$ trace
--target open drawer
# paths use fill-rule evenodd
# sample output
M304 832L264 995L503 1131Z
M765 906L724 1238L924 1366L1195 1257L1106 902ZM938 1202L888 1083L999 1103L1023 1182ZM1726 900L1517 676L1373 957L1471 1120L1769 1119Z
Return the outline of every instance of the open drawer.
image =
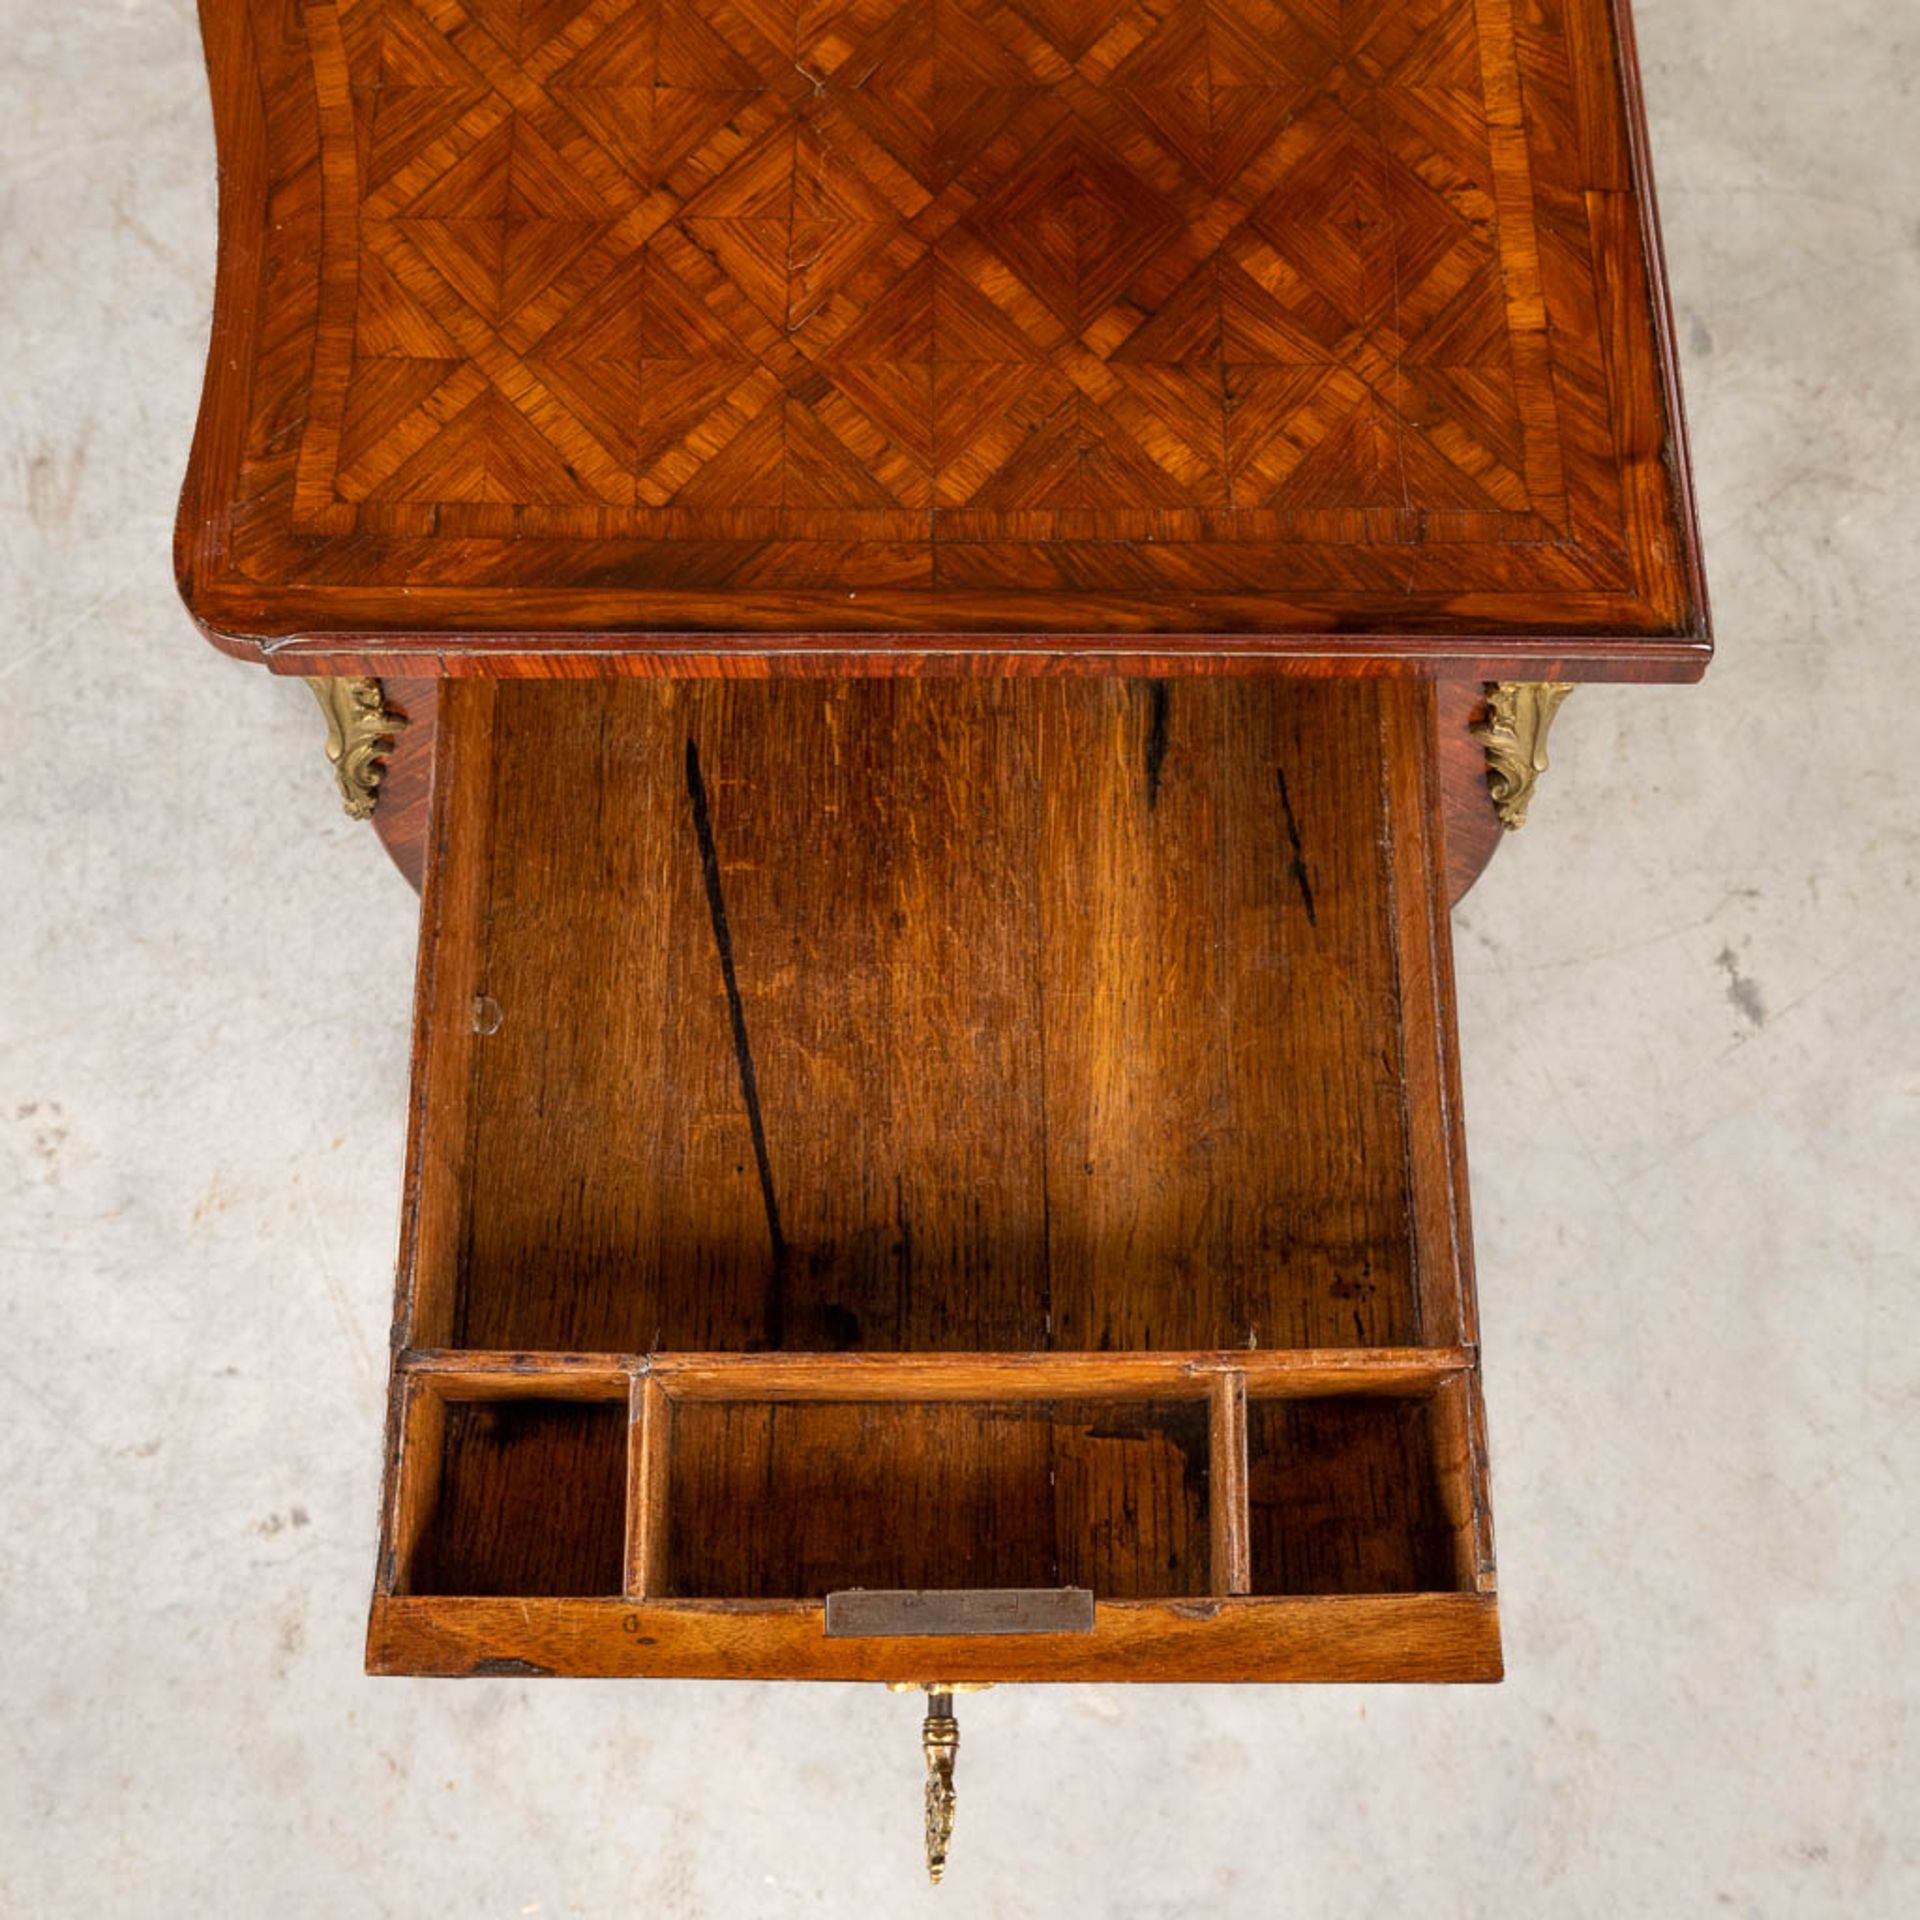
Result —
M399 1294L387 1515L368 1654L376 1671L920 1679L1461 1680L1498 1677L1499 1656L1461 1157L1430 688L1415 679L1190 678L1180 681L988 680L449 682L442 714L424 911L413 1125Z

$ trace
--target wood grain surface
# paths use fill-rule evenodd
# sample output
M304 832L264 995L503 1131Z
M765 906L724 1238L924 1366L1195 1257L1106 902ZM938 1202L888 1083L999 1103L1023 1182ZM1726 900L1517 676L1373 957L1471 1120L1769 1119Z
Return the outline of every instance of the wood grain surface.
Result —
M437 1480L406 1582L411 1592L509 1595L617 1593L622 1590L627 1470L625 1407L576 1401L515 1400L494 1402L454 1401L446 1409Z
M1307 0L1152 0L1132 9L882 0L839 11L610 0L200 0L221 157L220 275L203 413L179 523L178 569L189 608L219 642L313 670L368 656L509 672L637 650L714 671L757 651L857 665L874 654L1157 654L1190 665L1231 653L1487 658L1581 672L1692 676L1705 663L1706 623L1631 49L1607 0L1440 0L1335 8Z
M1416 682L1187 681L1182 683L972 681L450 686L446 705L467 715L442 762L479 781L445 847L424 964L423 1140L411 1193L433 1247L415 1275L416 1345L550 1351L1189 1349L1457 1344L1463 1283L1453 1184L1451 1000L1433 1006L1442 873L1419 796L1392 791L1388 735L1430 754L1429 690ZM432 927L452 901L464 902L453 938Z
M1208 1419L1204 1401L1070 1403L681 1403L675 1409L663 1594L688 1597L819 1598L838 1588L971 1588L1083 1586L1111 1599L1208 1592Z
M1435 683L1440 783L1449 904L1457 905L1489 864L1504 835L1491 795L1485 748L1471 731L1486 715L1485 689L1479 682L1442 678ZM407 717L408 726L397 736L372 820L382 843L416 891L424 873L439 681L432 679L403 679L384 683L387 705Z
M1304 1594L1446 1591L1455 1585L1453 1530L1440 1504L1430 1404L1422 1400L1354 1398L1311 1402L1254 1400L1247 1405L1251 1591L1263 1593Z
M1438 1593L1413 1595L1214 1598L1097 1603L1093 1634L862 1639L826 1638L822 1602L750 1606L695 1602L375 1596L368 1637L368 1670L391 1674L806 1679L920 1683L931 1677L973 1682L1490 1682L1502 1678L1498 1604L1490 1593Z
M654 1386L674 1401L1068 1400L1126 1397L1205 1400L1225 1375L1238 1375L1262 1398L1424 1394L1476 1365L1472 1348L1424 1345L1397 1349L1340 1348L1130 1352L1014 1352L666 1353L607 1355L403 1348L395 1361L401 1376L426 1380L441 1398L627 1400L638 1386Z

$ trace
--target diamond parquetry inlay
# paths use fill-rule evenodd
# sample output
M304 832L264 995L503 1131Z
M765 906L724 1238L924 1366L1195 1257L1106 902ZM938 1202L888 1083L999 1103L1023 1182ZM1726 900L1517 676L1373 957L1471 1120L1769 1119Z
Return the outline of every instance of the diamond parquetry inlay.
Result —
M1507 8L1457 0L1009 0L340 0L306 8L327 176L322 298L352 316L315 368L295 491L295 525L309 530L669 538L738 551L743 542L877 542L959 555L1104 511L1144 536L1206 553L1307 528L1411 541L1456 515L1464 538L1536 537L1566 512L1555 417L1517 403L1516 360L1549 352L1525 201L1501 190L1488 111L1488 23Z

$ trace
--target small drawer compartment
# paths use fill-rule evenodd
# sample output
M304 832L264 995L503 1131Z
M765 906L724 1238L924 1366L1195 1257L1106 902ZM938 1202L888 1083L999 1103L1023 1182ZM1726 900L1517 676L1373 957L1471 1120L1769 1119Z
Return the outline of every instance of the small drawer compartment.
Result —
M672 1416L662 1593L675 1596L819 1599L840 1588L930 1589L1079 1586L1103 1599L1198 1594L1208 1591L1208 1423L1205 1403L1193 1399L1167 1402L682 1403Z
M1441 1448L1435 1430L1443 1411L1431 1398L1356 1396L1330 1400L1252 1400L1248 1406L1249 1554L1252 1592L1281 1595L1391 1594L1453 1591L1465 1584L1459 1537L1441 1488Z
M401 1591L423 1595L518 1596L619 1594L623 1589L628 1475L628 1420L625 1402L519 1397L496 1399L445 1398L433 1388L416 1387L409 1412L409 1478L416 1509L409 1548L395 1574Z

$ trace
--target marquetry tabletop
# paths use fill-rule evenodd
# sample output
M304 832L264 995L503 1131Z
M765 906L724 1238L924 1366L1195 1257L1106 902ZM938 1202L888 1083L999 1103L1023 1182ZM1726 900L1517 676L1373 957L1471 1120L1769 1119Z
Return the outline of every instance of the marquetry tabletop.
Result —
M1154 652L1459 659L1495 669L1689 679L1705 664L1707 631L1630 37L1610 0L214 0L201 0L222 164L214 346L178 539L183 593L214 638L279 662L420 657L415 672L486 658L505 670L549 651Z

